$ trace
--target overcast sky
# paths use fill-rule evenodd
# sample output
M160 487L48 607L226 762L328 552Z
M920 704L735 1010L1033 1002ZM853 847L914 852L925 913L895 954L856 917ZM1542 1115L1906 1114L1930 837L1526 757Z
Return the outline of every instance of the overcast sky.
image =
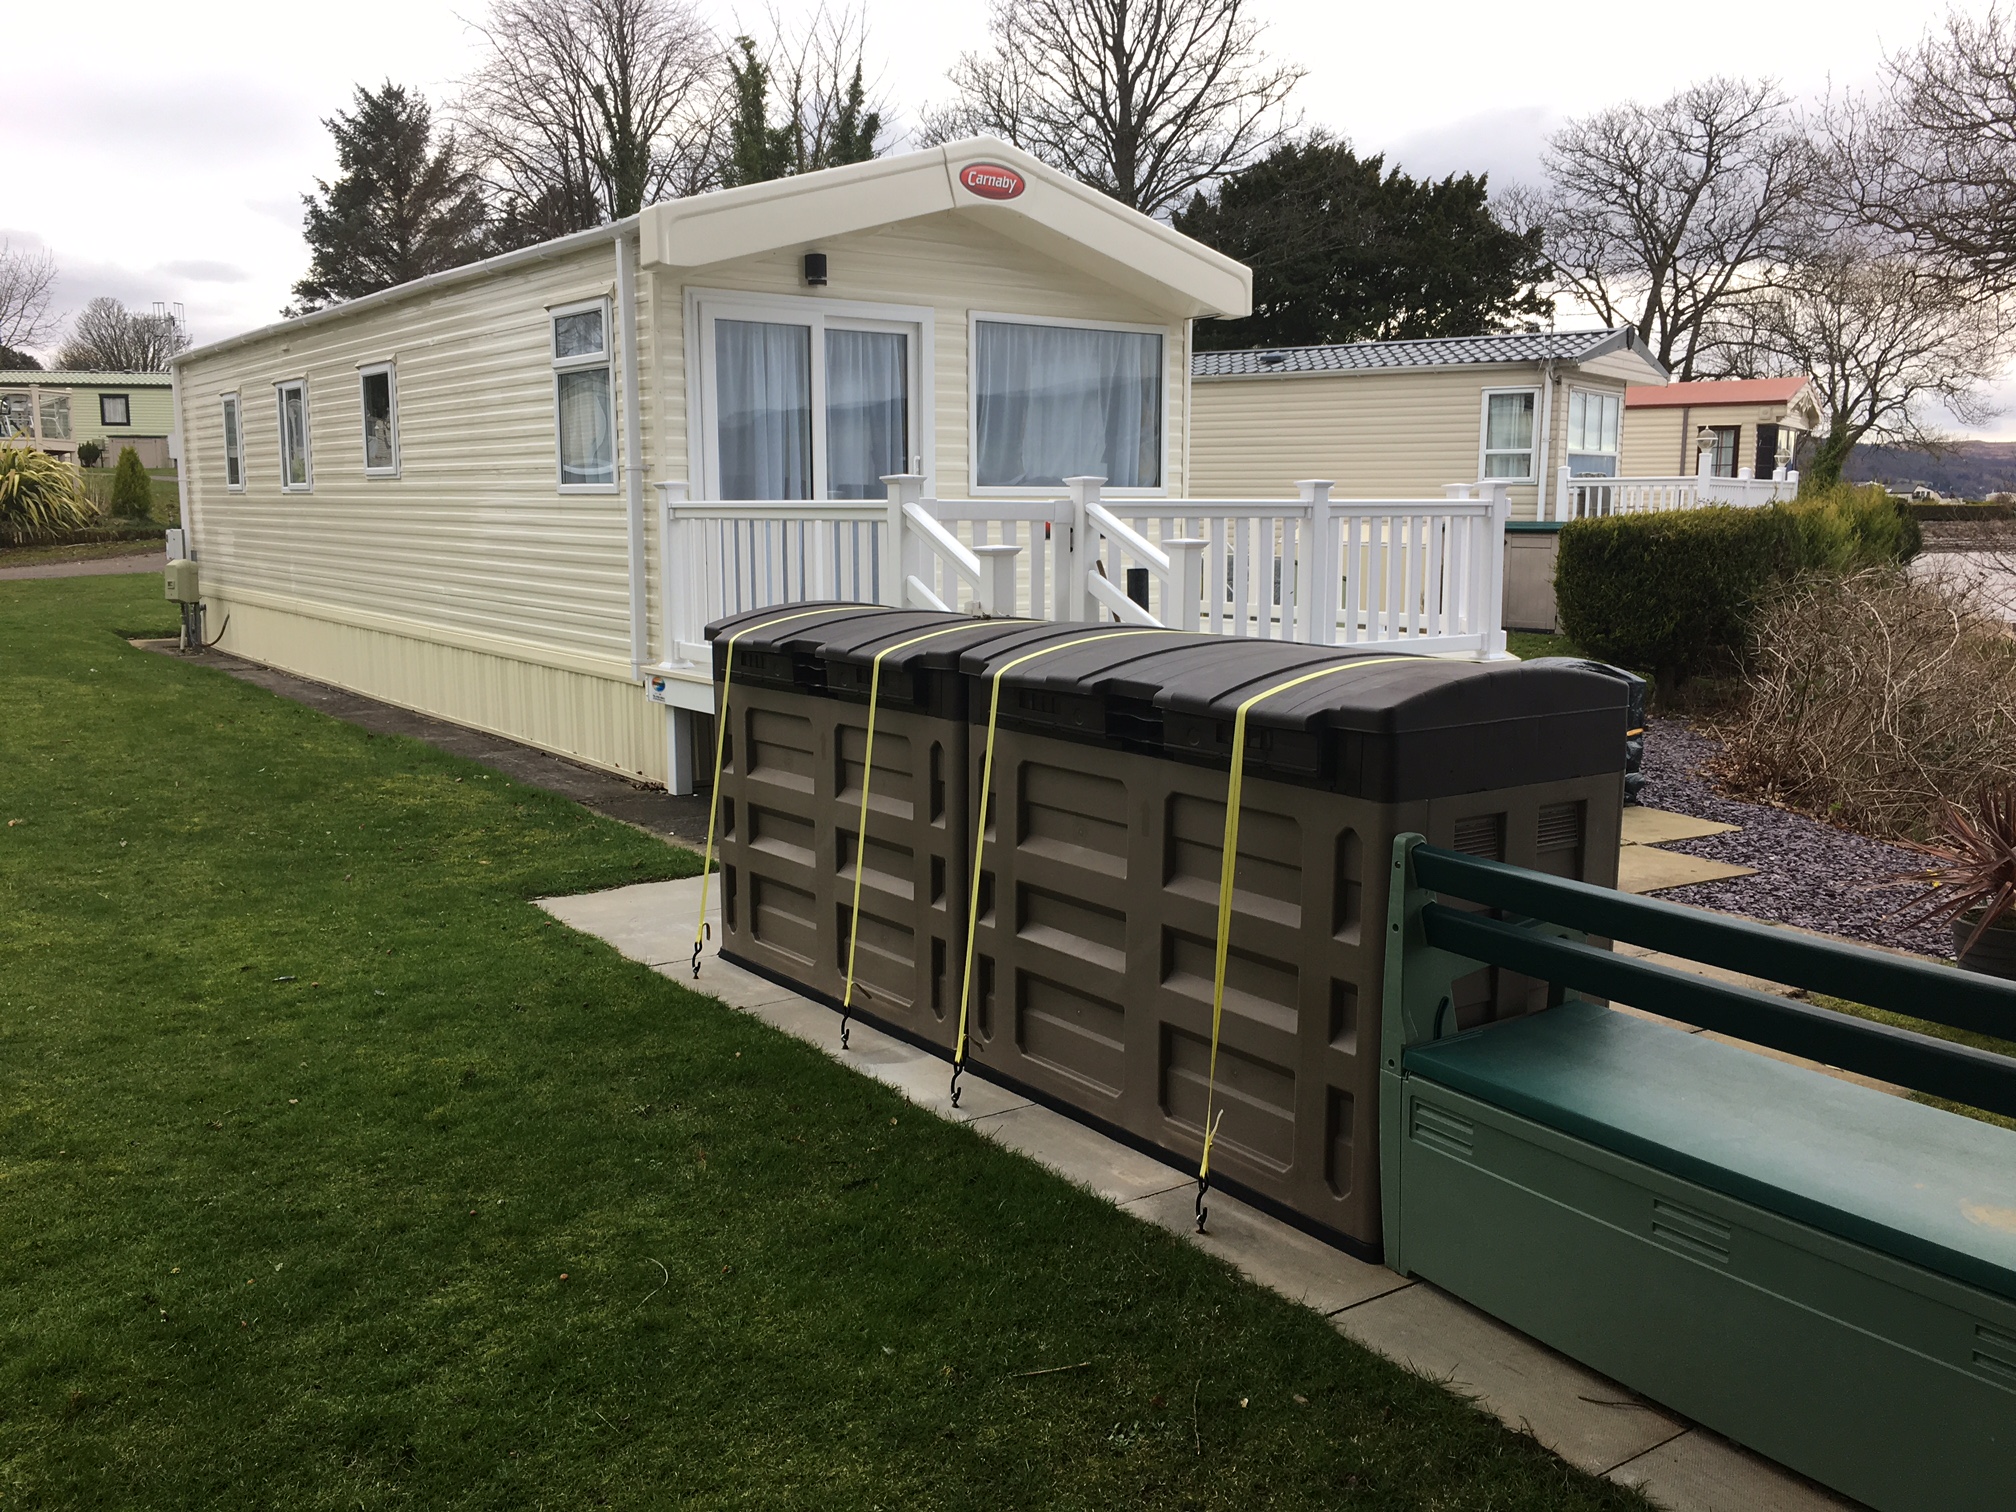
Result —
M9 38L9 86L0 113L18 187L0 216L0 235L53 250L63 273L59 299L67 311L102 293L145 307L155 300L182 301L199 344L273 320L306 265L299 196L334 166L323 118L347 106L353 84L392 78L441 101L473 63L486 0L352 0L333 11L188 0L93 0L87 36L57 24L13 28ZM1498 3L1349 4L1331 0L1253 0L1272 50L1307 67L1298 102L1308 118L1417 172L1489 170L1494 184L1536 175L1541 141L1563 120L1624 99L1654 100L1715 71L1771 75L1802 97L1869 81L1883 52L1910 43L1946 12L1944 0L1836 0L1822 11L1743 0L1699 0L1680 8L1624 2L1537 12ZM975 0L867 0L873 66L899 115L945 95L946 65L984 38L984 6ZM729 34L742 21L760 33L768 6L698 0ZM1979 434L2016 438L2016 376L1999 393L2007 411ZM782 0L787 18L804 11L807 0ZM1960 8L1979 13L1987 0L1964 0Z

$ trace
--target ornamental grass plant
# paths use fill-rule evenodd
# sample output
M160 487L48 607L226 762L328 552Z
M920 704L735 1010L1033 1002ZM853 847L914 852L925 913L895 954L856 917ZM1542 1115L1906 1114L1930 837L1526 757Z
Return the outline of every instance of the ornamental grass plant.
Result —
M0 543L21 544L43 540L93 524L98 512L85 491L80 473L74 466L33 447L0 444Z

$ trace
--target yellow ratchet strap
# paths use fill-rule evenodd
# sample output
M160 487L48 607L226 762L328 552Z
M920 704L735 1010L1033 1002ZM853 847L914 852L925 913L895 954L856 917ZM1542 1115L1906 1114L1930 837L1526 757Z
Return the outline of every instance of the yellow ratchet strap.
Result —
M1285 680L1245 699L1236 710L1231 743L1232 756L1226 804L1213 975L1211 1035L1207 1084L1207 1102L1195 1208L1197 1232L1204 1233L1208 1212L1203 1202L1209 1189L1210 1156L1221 1114L1215 1114L1215 1081L1229 949L1243 785L1246 726L1250 711L1262 701L1316 680L1366 666L1416 659L1403 656L1382 656L1329 665Z
M691 963L694 978L699 977L703 944L708 934L707 911L720 799L720 782L728 723L728 709L736 644L743 635L817 615L842 612L829 605L821 608L800 611L746 626L730 636L725 657L721 699L718 714L708 826L704 856L699 910Z
M972 630L975 621L963 620L957 624L936 629L887 647L875 654L872 665L864 754L864 765L851 910L845 985L842 1004L841 1039L843 1050L848 1048L851 1004L856 978L856 956L862 883L865 864L868 819L881 670L883 659L890 654L949 634Z
M976 840L971 882L958 1023L953 1062L951 1097L953 1108L959 1107L959 1080L962 1073L968 1034L968 1018L989 798L991 792L1000 687L1004 675L1027 663L1057 651L1080 647L1097 641L1145 635L1182 633L1160 627L1106 631L1044 646L1004 663L992 676L982 774L977 805Z

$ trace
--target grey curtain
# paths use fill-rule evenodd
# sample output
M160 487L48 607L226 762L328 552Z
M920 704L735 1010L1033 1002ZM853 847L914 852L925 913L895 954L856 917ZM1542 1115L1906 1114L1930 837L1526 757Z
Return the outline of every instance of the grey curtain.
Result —
M720 497L730 500L808 499L812 496L811 355L810 326L717 318L715 322Z
M982 321L976 326L976 481L983 486L1059 486L1067 476L1098 475L1112 488L1160 486L1162 443L1162 338L1155 334Z
M837 499L880 499L887 493L882 477L909 471L907 367L907 339L902 333L831 329L825 335L827 431L826 436L829 497Z

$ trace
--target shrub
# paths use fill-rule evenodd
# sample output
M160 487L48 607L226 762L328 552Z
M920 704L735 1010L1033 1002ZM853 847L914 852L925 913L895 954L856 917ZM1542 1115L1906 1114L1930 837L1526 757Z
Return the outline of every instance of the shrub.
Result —
M1837 578L1806 576L1771 597L1755 611L1746 706L1725 730L1725 777L1732 788L1819 814L1866 833L1922 838L1934 832L1949 801L2016 778L2016 641L1963 583L1917 580L1892 568Z
M1923 539L1918 520L1906 502L1892 498L1880 484L1860 485L1842 482L1827 487L1802 488L1799 498L1784 507L1794 523L1799 540L1799 563L1804 569L1838 575L1903 562L1917 554Z
M0 537L15 543L46 538L89 525L96 518L96 509L86 493L78 469L35 448L0 444Z
M1556 569L1556 593L1561 631L1589 655L1653 672L1662 687L1671 689L1697 673L1736 664L1746 643L1748 614L1767 592L1797 567L1800 541L1784 510L1714 507L1695 510L1570 521L1561 532Z
M78 446L78 459L81 466L88 468L96 468L102 462L104 455L104 447L100 442L86 440Z
M144 520L152 517L152 482L134 448L125 446L120 451L112 482L111 497L111 511L116 518Z

